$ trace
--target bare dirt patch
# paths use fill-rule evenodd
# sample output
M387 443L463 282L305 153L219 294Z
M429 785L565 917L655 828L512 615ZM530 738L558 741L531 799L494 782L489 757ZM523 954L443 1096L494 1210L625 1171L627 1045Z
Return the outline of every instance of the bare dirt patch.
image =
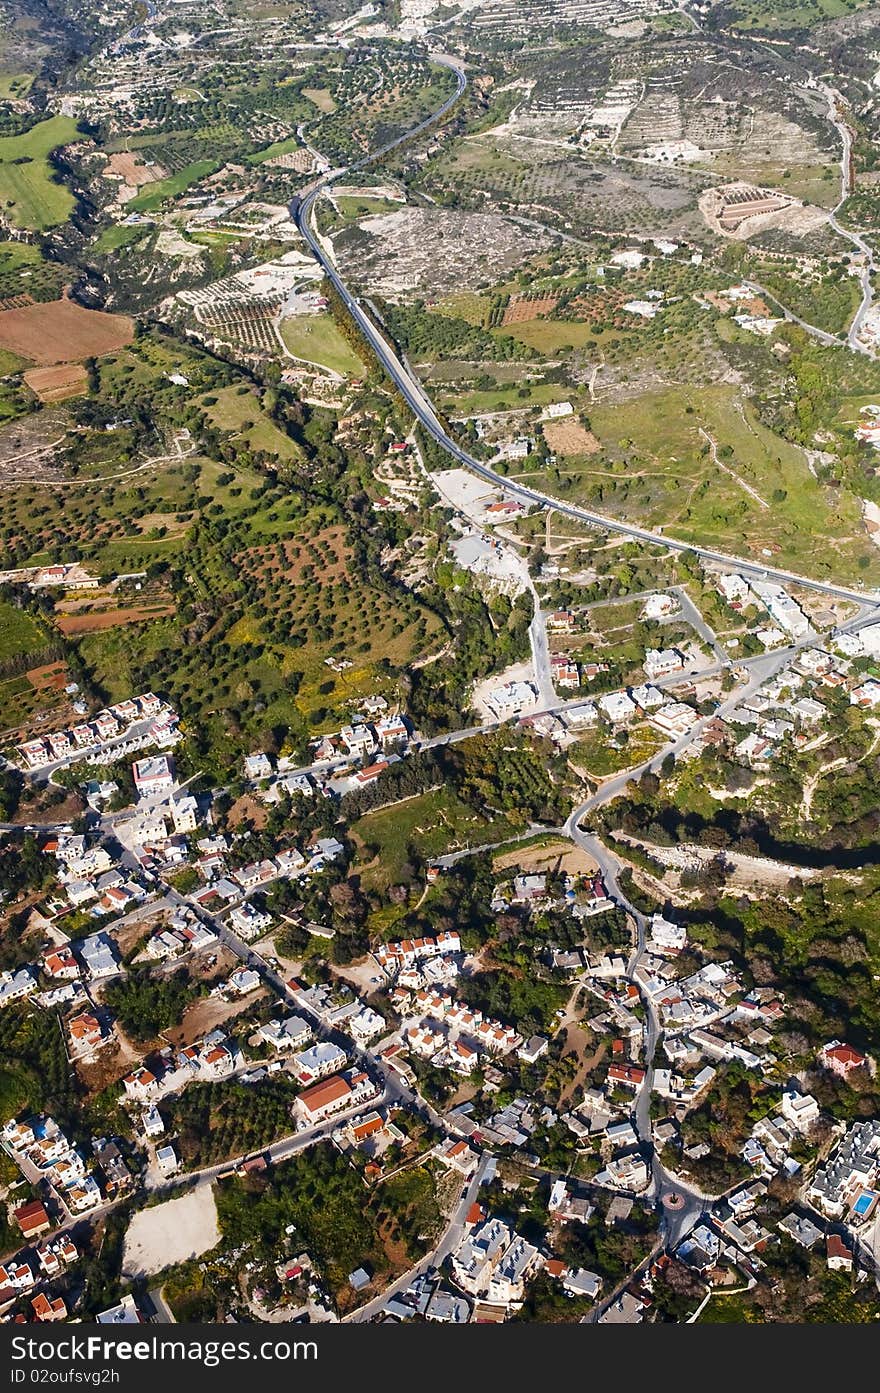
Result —
M44 366L77 361L89 356L98 356L121 348L133 339L134 323L128 316L83 309L68 298L0 312L0 346Z
M87 391L87 378L85 370L80 364L61 364L56 366L31 369L23 374L25 382L44 404L55 404L83 394Z
M548 446L558 455L595 455L601 451L600 443L593 433L575 419L546 423L542 428Z
M106 1045L91 1059L77 1061L75 1066L78 1077L91 1096L95 1096L116 1084L134 1068L141 1064L143 1056L142 1051L136 1049L124 1038L118 1037Z
M135 154L130 152L116 152L108 158L106 169L107 173L116 175L128 186L137 188L165 177L168 172L158 163L146 164Z
M212 1030L228 1022L266 996L265 988L248 995L244 1001L228 1001L212 996L198 999L186 1010L180 1025L163 1033L163 1038L175 1048L181 1048L202 1038Z
M499 278L546 248L548 236L528 230L497 214L408 207L394 212L370 216L335 236L334 243L344 273L350 272L376 292L391 298L415 293L438 298L455 291L474 290L490 275Z
M54 663L28 671L26 675L28 680L35 691L62 691L69 680L69 675L66 665L62 663Z
M220 1235L213 1190L210 1185L202 1185L188 1193L155 1206L143 1209L135 1215L126 1234L122 1267L123 1275L129 1278L152 1275L170 1266L199 1256L218 1244Z
M62 633L69 636L101 631L112 628L163 617L174 612L174 605L109 610L58 616L55 622Z
M583 850L573 846L566 840L559 840L548 844L528 846L506 852L493 859L493 865L496 871L521 868L523 872L539 872L560 866L561 870L573 875L594 875L598 869L596 861Z
M228 818L230 826L236 828L245 822L251 823L256 830L262 830L266 825L268 818L267 810L264 804L249 794L243 794L230 808Z

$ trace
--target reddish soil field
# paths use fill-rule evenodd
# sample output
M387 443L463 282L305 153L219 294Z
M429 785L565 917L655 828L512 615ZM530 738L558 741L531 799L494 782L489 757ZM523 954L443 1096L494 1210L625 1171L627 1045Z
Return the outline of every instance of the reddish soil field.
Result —
M558 301L558 296L552 294L533 298L527 297L513 297L506 308L502 321L502 325L527 322L531 321L543 315L549 314L555 307Z
M133 339L133 322L129 317L84 309L67 298L0 312L0 346L43 366L73 362L89 356L98 356L120 348Z
M137 187L153 182L165 176L166 172L162 166L155 164L149 167L135 154L128 152L118 152L111 155L107 162L107 172L120 176L127 185Z
M601 448L598 439L575 418L544 424L543 430L546 441L551 450L561 455L597 454Z
M33 688L38 691L45 690L62 690L70 679L65 663L56 663L28 671L26 675Z
M80 364L75 363L46 367L36 368L24 373L24 380L41 401L48 404L60 402L85 393L87 386L87 378L85 370Z
M85 633L102 631L110 628L162 617L174 612L174 605L146 608L118 609L57 616L55 623L64 635L80 635Z

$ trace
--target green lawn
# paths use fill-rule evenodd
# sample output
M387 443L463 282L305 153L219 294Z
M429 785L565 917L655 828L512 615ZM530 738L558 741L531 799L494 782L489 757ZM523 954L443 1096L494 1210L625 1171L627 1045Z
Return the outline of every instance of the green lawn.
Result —
M22 267L36 266L41 264L42 258L38 248L28 243L12 241L2 241L0 245L0 274L16 271Z
M286 347L294 357L322 366L342 375L362 375L365 371L364 366L343 338L334 321L329 315L292 316L282 321L281 334Z
M244 163L250 166L256 166L264 163L268 160L277 156L294 152L302 147L302 143L297 136L291 136L273 143L247 157Z
M61 183L56 182L47 157L54 150L76 139L78 132L77 123L69 117L58 115L36 125L24 135L0 138L0 199L6 215L17 226L32 230L44 230L65 222L76 203L73 196Z
M96 240L93 245L93 250L99 254L107 254L133 242L143 235L146 229L141 225L130 226L118 225L105 229Z
M30 73L2 73L0 77L0 100L14 100L24 98L33 84L34 74Z

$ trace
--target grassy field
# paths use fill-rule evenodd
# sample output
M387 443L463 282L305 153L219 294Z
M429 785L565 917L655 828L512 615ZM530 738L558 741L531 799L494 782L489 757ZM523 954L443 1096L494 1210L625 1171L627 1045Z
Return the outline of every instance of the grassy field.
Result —
M310 101L324 114L332 114L336 109L336 104L329 90L322 88L302 88L302 95Z
M562 400L571 401L577 411L579 403L587 397L559 384L540 382L513 383L483 390L462 391L458 390L440 394L440 404L457 416L486 412L527 408L531 406L542 406Z
M392 212L400 208L400 203L394 200L377 197L349 197L338 195L333 199L340 213L345 219L354 220L371 215Z
M865 6L869 0L775 0L771 6L764 0L740 0L731 9L730 14L735 28L777 31L775 30L803 29L825 20L841 18Z
M258 400L249 391L241 395L235 387L228 387L216 393L216 402L206 408L211 421L222 429L235 432L247 448L253 451L265 451L285 460L291 460L298 457L299 452L296 444L275 425L264 412Z
M682 387L647 394L623 403L594 403L590 408L591 425L605 453L563 476L563 496L600 505L602 510L653 526L663 525L670 533L727 550L748 554L815 575L871 581L880 578L880 557L868 541L855 497L823 487L811 474L802 451L774 435L758 421L749 402L730 386L699 388ZM714 463L702 429L717 442L720 463Z
M450 789L433 790L388 809L368 814L352 825L352 834L364 844L363 861L365 882L379 878L390 883L400 878L401 868L407 860L409 845L416 847L421 855L428 859L469 844L473 846L498 842L522 829L522 825L500 817L494 821L481 818ZM373 847L379 848L379 863L374 865Z
M566 322L543 319L536 319L529 321L504 325L497 333L515 338L542 353L552 355L566 349L581 348L595 341L596 336L591 325L581 321Z
M1 73L0 78L0 100L17 100L26 96L33 83L34 77L33 73Z
M96 240L93 245L93 251L103 255L114 251L133 242L143 235L147 229L140 226L129 226L119 225L105 229Z
M38 649L46 642L46 638L38 625L30 615L16 608L8 602L0 601L0 663Z
M610 744L606 735L598 731L576 742L569 750L569 757L574 765L599 778L608 777L622 770L636 766L656 753L666 742L666 738L646 725L631 730L627 742L619 749Z
M246 157L244 163L250 166L256 166L264 163L268 160L277 156L294 152L302 147L302 143L296 135L275 142L253 154Z
M0 138L0 199L11 222L22 228L40 231L56 226L66 221L75 204L73 196L63 185L55 181L48 157L52 151L76 139L78 131L76 122L68 117L58 115L39 123L23 135Z
M176 197L192 185L216 170L219 163L213 159L203 159L189 164L176 173L149 185L127 205L128 211L147 212L156 210L168 199Z
M314 316L295 316L282 321L281 334L286 347L293 356L326 368L341 375L361 375L365 372L364 366L343 338L330 315Z

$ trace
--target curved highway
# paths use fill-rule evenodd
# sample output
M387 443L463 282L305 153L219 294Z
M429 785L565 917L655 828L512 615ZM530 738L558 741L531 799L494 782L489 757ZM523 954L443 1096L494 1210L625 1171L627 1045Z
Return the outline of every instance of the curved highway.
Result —
M731 567L754 578L764 578L797 584L837 598L860 601L880 596L806 576L705 547L644 528L578 506L513 481L473 457L448 435L420 381L403 363L343 279L318 233L311 224L315 201L326 188L341 177L369 166L443 118L460 98L467 86L466 72L449 57L432 55L432 60L453 71L457 80L457 91L413 129L355 163L331 171L303 195L293 199L289 206L292 219L354 322L421 425L443 449L459 463L502 491L527 503L553 509L573 519L651 545L659 545L673 551L694 553L703 559Z

